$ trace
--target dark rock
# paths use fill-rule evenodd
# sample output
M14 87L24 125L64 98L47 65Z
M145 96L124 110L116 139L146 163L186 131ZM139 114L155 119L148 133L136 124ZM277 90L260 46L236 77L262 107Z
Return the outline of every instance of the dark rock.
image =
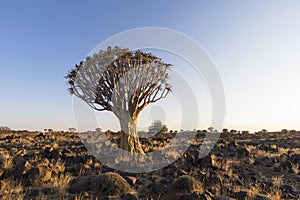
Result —
M198 192L193 192L191 197L193 198L191 199L200 199L201 198L201 194Z
M191 193L186 193L182 195L180 199L181 200L195 200L195 198L193 198Z
M193 177L186 175L179 177L172 185L171 187L176 191L185 192L189 192L191 193L195 191L198 191L202 190L201 184L196 180Z
M270 198L265 195L261 194L257 194L254 199L255 200L273 200Z
M55 149L54 149L51 147L48 148L48 146L45 150L45 156L50 160L54 159L55 160L59 159L62 155L60 151L61 150Z
M37 189L33 189L29 191L28 194L29 196L34 197L38 196L39 194L39 190Z
M151 184L151 186L153 190L156 194L162 194L166 193L167 189L165 185L161 183L155 183Z
M121 196L121 200L137 200L137 197L131 194L125 194Z
M226 147L231 147L235 148L238 147L238 143L236 141L232 140L228 143L228 146Z
M280 167L273 167L273 170L276 172L280 172L281 171Z
M53 189L55 188L47 187L46 188L42 188L42 190L41 190L43 194L48 195L55 193L57 192Z
M217 157L214 155L209 155L205 157L201 159L200 158L200 163L199 163L201 167L216 169L220 168L219 167L217 161Z
M242 157L248 157L250 154L249 150L244 147L240 147L236 149L236 152L237 156Z
M212 198L207 194L203 194L200 196L200 200L212 200Z
M240 191L235 193L234 196L237 200L243 200L247 197L248 191L247 189L241 189Z
M72 180L69 187L69 192L74 194L77 193L85 192L90 190L90 183L92 178L95 178L91 176L82 176Z
M236 199L231 197L225 196L217 196L213 199L216 200L234 200Z
M259 147L259 150L268 151L269 151L270 148L269 145L265 144L261 144Z
M162 198L160 199L167 200L176 200L174 199L178 200L176 199L181 200L183 196L183 195L184 194L180 193L174 191L171 193L166 193L160 197Z
M291 158L294 163L300 163L300 154L295 154L291 155Z
M278 188L285 193L292 193L293 191L293 187L290 185L285 184L283 185L282 185Z
M23 175L23 171L24 173L26 161L24 160L17 160L19 161L14 160L14 164L15 163L10 172L8 172L8 175L11 176L15 178L21 178Z

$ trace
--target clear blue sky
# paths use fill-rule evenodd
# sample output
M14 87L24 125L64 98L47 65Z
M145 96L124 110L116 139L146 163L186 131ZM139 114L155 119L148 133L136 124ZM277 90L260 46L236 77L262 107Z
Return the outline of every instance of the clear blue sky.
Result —
M72 98L66 92L67 86L64 77L70 68L81 60L97 45L109 36L132 28L152 26L170 28L185 33L201 44L208 52L214 61L223 80L227 101L227 110L225 126L229 128L256 130L264 128L271 130L286 128L291 129L300 129L300 78L300 2L296 0L291 1L187 1L174 2L170 1L32 1L15 1L0 1L0 84L1 98L0 103L0 125L5 125L17 129L41 129L45 128L64 129L75 126L72 109Z

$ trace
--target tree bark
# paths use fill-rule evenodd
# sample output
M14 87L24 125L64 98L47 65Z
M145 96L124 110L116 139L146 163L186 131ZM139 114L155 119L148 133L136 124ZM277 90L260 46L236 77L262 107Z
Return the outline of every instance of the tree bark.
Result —
M134 121L130 119L120 119L121 129L121 137L120 148L134 154L138 154L144 155L144 152L141 143L140 143L138 135L136 125L137 127L137 120Z

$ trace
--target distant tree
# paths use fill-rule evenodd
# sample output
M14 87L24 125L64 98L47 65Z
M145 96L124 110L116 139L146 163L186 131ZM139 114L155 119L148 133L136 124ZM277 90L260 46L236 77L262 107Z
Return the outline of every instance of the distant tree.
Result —
M76 132L76 128L69 128L68 131L72 133Z
M148 129L149 129L149 132L153 134L160 133L166 133L168 130L167 126L163 124L162 123L160 120L155 120Z
M136 128L139 115L144 108L150 104L156 102L165 97L170 91L171 86L167 83L168 77L168 71L171 65L164 62L159 58L150 53L146 53L139 50L135 51L130 51L129 49L116 47L113 48L109 47L104 51L102 50L90 57L88 57L73 69L69 73L66 77L70 86L69 91L86 102L90 107L98 111L108 111L113 112L120 121L121 129L121 138L120 147L132 153L139 153L144 154L138 135L137 128Z
M102 133L102 129L100 128L96 128L95 131L100 133L101 131Z
M282 129L281 132L284 133L288 133L288 130L286 129Z
M0 126L0 131L3 132L12 131L10 130L12 129L7 126Z
M231 130L230 131L231 134L235 134L239 131L233 129Z
M229 133L228 129L224 128L222 131L222 133L226 133L224 134Z
M209 132L213 132L214 131L214 127L209 127L208 130Z
M10 128L6 126L1 126L0 129L0 131L11 131L11 128Z
M52 133L53 131L53 129L48 129L48 132Z
M263 129L259 132L264 133L268 133L268 131L269 130Z

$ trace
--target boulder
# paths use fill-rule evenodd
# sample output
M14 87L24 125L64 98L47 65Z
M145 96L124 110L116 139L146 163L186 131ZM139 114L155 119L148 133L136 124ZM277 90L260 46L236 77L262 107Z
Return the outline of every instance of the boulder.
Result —
M153 190L156 194L162 194L166 193L167 189L165 185L161 183L155 183L151 184L151 186Z
M188 192L192 193L193 192L197 191L202 190L201 184L197 180L190 176L186 175L179 177L171 186L175 191Z
M100 176L95 177L91 180L90 187L91 191L97 192L101 192L108 195L119 195L128 193L133 190L131 188L131 187L129 184L123 177L116 173L112 172L107 172L107 173L99 175Z

